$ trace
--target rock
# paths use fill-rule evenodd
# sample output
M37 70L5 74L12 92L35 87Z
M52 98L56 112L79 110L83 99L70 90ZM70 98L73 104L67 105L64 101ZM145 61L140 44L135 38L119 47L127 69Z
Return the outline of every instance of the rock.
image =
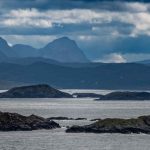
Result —
M150 116L142 116L135 119L119 119L115 118L109 119L111 118L100 120L92 124L83 126L73 126L67 129L66 132L71 133L79 133L83 132L88 133L120 133L124 134L137 133L135 134L141 133L150 134Z
M80 98L98 98L102 96L103 95L92 93L75 93L74 92L73 97Z
M128 92L114 92L101 96L100 97L98 100L150 100L150 93L148 92L130 92L126 91Z
M13 88L7 91L8 92L0 93L0 98L72 98L72 95L68 94L69 93L62 92L49 86L49 85L42 84L40 85L26 86Z
M47 120L75 120L73 118L63 117L49 117L51 118L47 118Z
M88 120L85 118L77 118L73 119L75 118L62 117L49 117L51 118L47 118L47 120Z
M73 119L76 120L87 120L87 118L75 118L77 119Z
M60 125L57 123L53 121L48 121L47 119L37 116L33 115L29 116L25 116L15 113L4 112L0 112L0 131L27 131L43 129L49 129L60 128Z

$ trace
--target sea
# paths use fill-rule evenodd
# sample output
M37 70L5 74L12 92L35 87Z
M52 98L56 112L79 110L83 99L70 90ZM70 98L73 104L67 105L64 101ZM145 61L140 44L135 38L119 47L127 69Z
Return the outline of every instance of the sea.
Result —
M150 101L96 101L92 98L51 98L43 99L0 99L0 111L7 112L13 112L28 116L32 114L38 115L46 118L51 117L56 117L60 116L72 118L87 118L87 120L74 121L72 120L60 121L56 121L62 126L60 129L48 130L27 131L5 132L0 132L0 150L150 150L150 135L142 134L104 134L82 133L65 133L66 126L79 125L84 125L93 123L89 120L97 118L132 118L137 117L143 115L150 115ZM75 89L77 90L62 90L69 93L82 92L88 92L93 93L106 94L113 91L103 90L81 90Z

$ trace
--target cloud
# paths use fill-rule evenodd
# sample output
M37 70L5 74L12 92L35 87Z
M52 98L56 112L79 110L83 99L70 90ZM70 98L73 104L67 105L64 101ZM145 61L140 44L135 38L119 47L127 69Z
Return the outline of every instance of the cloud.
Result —
M149 60L150 58L150 54L138 53L139 54L135 53L131 54L132 53L125 53L127 54L123 54L123 56L127 61L128 62L136 62L145 60Z
M150 1L148 0L116 0L118 1L112 0L1 0L0 2L0 6L1 10L3 9L8 10L12 9L16 9L21 8L19 9L33 8L33 7L41 10L56 9L63 9L61 10L68 9L74 9L76 8L81 9L79 8L86 9L96 9L107 10L105 9L112 11L126 11L127 9L127 5L126 7L125 3L149 3ZM139 8L143 9L141 6Z
M97 62L110 63L125 63L126 61L126 60L121 54L117 53L112 53L104 56L102 56L104 57L98 60L95 61Z
M92 29L91 30L91 34L94 34L94 32L99 35L103 32L105 32L109 31L109 33L116 35L116 33L122 35L122 26L119 26L119 24L128 24L130 28L131 24L132 26L132 32L128 27L129 31L130 32L125 32L128 33L130 37L131 36L135 37L139 35L146 35L150 36L150 14L148 10L149 6L149 4L133 3L128 3L126 4L128 8L134 10L135 8L139 8L137 12L113 12L106 10L104 11L88 9L82 9L60 10L51 10L41 11L34 8L30 9L22 9L12 10L7 13L1 15L0 23L1 27L6 27L13 28L17 27L22 28L52 28L56 26L62 28L66 25L71 24L81 25L86 24L93 25ZM115 29L114 27L114 23L117 22ZM101 28L104 23L106 27Z

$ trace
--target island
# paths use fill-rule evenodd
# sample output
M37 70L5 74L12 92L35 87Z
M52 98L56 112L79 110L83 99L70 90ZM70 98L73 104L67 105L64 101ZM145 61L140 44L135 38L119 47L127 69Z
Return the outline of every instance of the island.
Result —
M81 132L88 133L118 133L127 134L134 133L138 134L141 133L150 134L150 116L141 116L137 118L127 119L122 119L114 118L100 119L97 121L89 125L81 126L74 126L70 127L65 131L68 133L83 133Z
M58 90L49 86L49 85L44 84L40 84L38 85L24 86L20 87L16 87L9 90L5 92L1 93L0 94L0 98L72 98L73 96L69 94Z
M150 93L148 92L133 92L126 91L122 92L113 92L105 95L101 95L98 99L95 100L150 100Z
M0 131L27 131L43 129L47 129L47 130L51 129L60 128L60 125L57 123L51 120L48 120L42 117L37 116L35 115L25 116L15 113L4 112L0 112Z

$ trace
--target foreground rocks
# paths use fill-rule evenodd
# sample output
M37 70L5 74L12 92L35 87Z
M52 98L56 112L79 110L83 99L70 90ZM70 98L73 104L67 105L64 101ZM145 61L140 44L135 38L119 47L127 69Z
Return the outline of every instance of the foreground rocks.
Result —
M0 131L27 131L43 129L49 129L60 128L59 124L55 123L57 122L52 121L48 121L47 119L37 116L34 115L28 116L27 117L16 113L0 112Z
M8 92L0 93L0 98L70 98L73 96L67 93L63 92L62 92L49 86L49 85L42 84L40 85L26 86L13 88L7 91Z
M69 127L66 131L66 132L71 133L79 133L83 132L88 133L121 133L123 134L138 133L136 134L141 133L150 134L150 116L142 116L135 119L115 119L117 118L110 119L110 118L102 120L98 120L98 121L92 124L83 126L75 126Z
M101 95L99 99L96 100L150 100L150 93L148 92L113 92L105 95Z

